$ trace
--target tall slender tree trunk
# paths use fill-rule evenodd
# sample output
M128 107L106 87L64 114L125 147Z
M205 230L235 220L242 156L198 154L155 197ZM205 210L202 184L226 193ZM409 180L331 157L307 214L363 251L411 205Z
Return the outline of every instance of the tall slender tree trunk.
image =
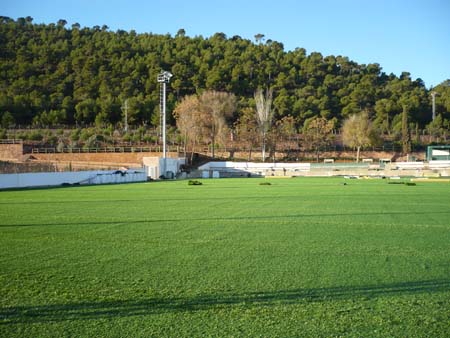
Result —
M188 157L187 156L187 132L185 133L184 144L184 158Z
M361 147L359 145L357 148L357 153L356 162L359 163L360 155L360 151Z
M213 125L211 138L212 142L212 159L216 158L215 157L215 141L216 129L214 125Z
M266 145L266 137L265 132L263 132L262 143L262 159L264 163L265 161Z

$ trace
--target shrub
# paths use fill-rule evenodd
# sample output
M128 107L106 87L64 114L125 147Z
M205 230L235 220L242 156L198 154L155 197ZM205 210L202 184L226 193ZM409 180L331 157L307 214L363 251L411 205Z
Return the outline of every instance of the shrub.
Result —
M143 138L143 142L148 143L153 143L157 141L157 137L150 135L145 135Z
M38 130L32 130L27 136L28 140L36 141L40 141L43 140L44 137L42 133Z
M58 140L57 136L53 135L48 135L44 141L46 141L46 143L52 146L58 145L57 144Z
M130 137L133 142L137 143L141 141L141 135L138 133L133 134L131 137Z
M74 142L78 141L80 136L80 130L78 129L74 129L73 131L72 129L70 136L70 140Z
M124 135L123 134L122 140L125 142L130 142L131 140L131 135L127 133Z
M94 128L85 128L84 130L83 128L80 134L80 139L84 141L85 141L89 140L92 136L96 136L97 134L97 130Z

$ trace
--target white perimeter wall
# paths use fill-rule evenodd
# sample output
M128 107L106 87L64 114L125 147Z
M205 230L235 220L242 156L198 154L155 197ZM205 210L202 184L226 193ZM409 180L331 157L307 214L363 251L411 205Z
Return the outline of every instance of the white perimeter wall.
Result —
M258 170L281 169L288 169L309 170L312 164L308 163L266 163L244 162L218 161L216 162L209 162L203 165L198 168L200 170L214 170L230 168L231 169L244 170Z
M147 175L144 169L129 169L131 170L121 172L116 170L111 171L89 171L67 172L28 173L8 174L0 174L0 189L33 187L46 186L58 186L65 183L72 184L102 184L117 183L142 182L147 180Z
M312 169L310 163L265 163L243 162L221 161L217 161L213 162L209 162L199 167L198 169L203 171L203 177L207 178L211 176L209 171L212 171L214 176L214 171L229 171L227 172L239 171L255 173L263 173L272 170L283 170L291 172L308 172ZM439 170L439 174L443 176L447 176L450 169L450 161L431 161L427 162L395 162L390 165L391 169L406 170L417 170L417 175L426 170ZM341 175L342 171L336 173L337 175ZM395 175L398 171L390 173ZM350 166L347 170L353 170ZM384 173L375 173L378 174L385 174Z

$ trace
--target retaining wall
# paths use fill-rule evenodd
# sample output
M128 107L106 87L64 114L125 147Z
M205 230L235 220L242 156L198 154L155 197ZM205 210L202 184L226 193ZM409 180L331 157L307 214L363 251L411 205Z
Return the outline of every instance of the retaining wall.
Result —
M248 175L254 176L284 176L288 177L299 176L342 176L346 175L353 176L402 176L425 177L450 176L450 161L431 161L427 163L421 162L396 162L384 165L364 163L334 163L330 164L304 163L268 163L217 161L207 163L199 167L196 174L206 178L209 177L244 177Z
M17 143L15 144L0 144L0 160L7 161L19 161L22 159L23 153L23 144L21 143Z
M67 172L26 173L8 174L0 174L0 189L24 188L31 187L39 187L60 186L66 184L70 185L75 184L85 185L86 184L104 184L119 183L142 182L147 181L147 174L144 168L125 171L89 171Z
M137 164L141 165L143 157L154 157L161 156L161 153L149 152L134 152L130 153L47 153L49 154L34 153L32 154L33 158L40 161L53 162L72 162L70 161L79 162L109 163L133 164ZM178 157L178 153L168 153L167 156L170 157Z

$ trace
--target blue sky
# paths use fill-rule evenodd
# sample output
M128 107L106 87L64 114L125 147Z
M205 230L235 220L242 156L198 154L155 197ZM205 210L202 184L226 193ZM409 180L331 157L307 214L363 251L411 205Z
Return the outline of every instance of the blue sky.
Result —
M408 71L414 79L421 78L428 87L437 85L450 77L450 0L292 0L149 0L145 1L131 0L0 0L0 15L14 18L32 16L35 23L51 23L65 18L69 26L76 22L88 27L106 25L112 30L123 29L128 31L134 28L138 33L175 34L181 28L185 29L188 36L200 35L207 37L221 31L229 37L236 35L253 40L256 33L264 34L266 38L282 42L288 51L302 46L309 53L316 51L325 55L343 55L359 63L379 63L385 72L400 75L402 71Z

